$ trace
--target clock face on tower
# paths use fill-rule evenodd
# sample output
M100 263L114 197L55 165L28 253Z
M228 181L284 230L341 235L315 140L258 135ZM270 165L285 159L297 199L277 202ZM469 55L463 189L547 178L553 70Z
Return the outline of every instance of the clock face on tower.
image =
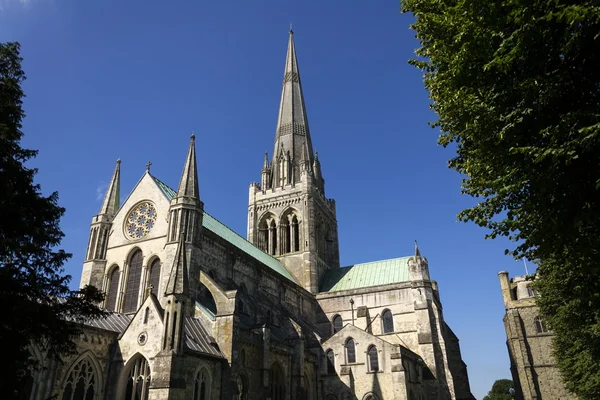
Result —
M157 214L154 204L149 201L144 201L139 203L131 209L125 221L125 227L124 225L125 235L130 239L141 239L148 235L148 234L155 225Z

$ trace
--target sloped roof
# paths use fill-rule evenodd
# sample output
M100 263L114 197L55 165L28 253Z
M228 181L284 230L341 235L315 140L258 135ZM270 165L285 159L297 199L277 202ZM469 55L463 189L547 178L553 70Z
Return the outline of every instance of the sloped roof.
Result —
M331 292L356 289L409 281L408 270L408 261L411 257L402 257L398 258L371 262L353 265L337 269L331 269L326 272L322 280L320 292Z
M224 358L223 354L218 347L214 338L209 335L201 320L193 317L186 317L184 322L185 326L185 344L190 350L220 358Z
M275 258L261 250L248 241L211 215L204 211L203 218L203 228L207 229L239 249L251 257L293 282L297 283L295 279L285 267ZM154 180L165 196L170 200L175 197L177 193L157 178L153 176Z
M110 313L105 317L91 320L85 323L85 325L113 332L120 333L124 331L130 323L132 316L119 313Z

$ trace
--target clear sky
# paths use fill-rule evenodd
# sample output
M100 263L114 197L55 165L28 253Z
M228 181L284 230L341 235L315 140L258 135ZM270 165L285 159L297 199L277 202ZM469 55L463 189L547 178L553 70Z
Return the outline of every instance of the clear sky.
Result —
M62 246L74 255L65 270L73 276L72 287L78 286L92 216L97 213L117 158L122 158L121 196L123 200L152 161L152 173L175 188L179 180L191 132L196 132L201 196L208 211L245 237L249 182L258 181L265 151L272 151L290 21L292 22L313 143L319 152L328 196L337 200L341 261L343 265L410 255L416 238L429 262L432 279L438 280L446 319L459 338L474 396L483 398L495 380L510 377L501 299L497 271L508 270L511 276L524 273L523 265L503 254L509 241L485 241L483 229L457 221L456 214L474 201L460 194L461 177L446 166L454 151L436 145L439 132L426 125L436 117L429 110L421 72L407 64L418 44L409 28L413 16L400 14L397 0L364 1L282 0L230 1L162 1L0 0L0 41L20 41L27 76L23 146L41 150L32 165L39 168L38 180L46 194L58 190L61 205L68 209L61 223L66 235Z

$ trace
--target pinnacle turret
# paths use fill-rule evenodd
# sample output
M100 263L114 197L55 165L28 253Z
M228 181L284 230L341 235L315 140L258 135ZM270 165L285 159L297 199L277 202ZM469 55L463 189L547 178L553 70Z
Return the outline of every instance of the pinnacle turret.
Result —
M177 197L187 197L200 199L196 159L195 142L195 135L192 135L190 141L189 149L177 193Z
M116 166L114 171L109 185L106 192L105 196L99 215L105 215L110 217L114 216L119 208L120 204L120 165L121 161L120 159L116 161Z

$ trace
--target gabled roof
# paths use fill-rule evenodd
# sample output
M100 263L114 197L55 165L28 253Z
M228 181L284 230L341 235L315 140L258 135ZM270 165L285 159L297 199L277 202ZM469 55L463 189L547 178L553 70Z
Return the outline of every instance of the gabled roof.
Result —
M204 211L203 216L203 228L212 232L224 240L233 245L254 259L258 261L284 277L297 284L297 282L287 269L275 258L261 250L248 241L211 215ZM165 196L169 201L177 195L175 191L157 178L153 176L154 180Z
M399 258L378 261L353 265L337 269L331 269L326 271L321 284L320 292L332 292L357 289L390 284L408 281L408 261L411 257L403 257Z

